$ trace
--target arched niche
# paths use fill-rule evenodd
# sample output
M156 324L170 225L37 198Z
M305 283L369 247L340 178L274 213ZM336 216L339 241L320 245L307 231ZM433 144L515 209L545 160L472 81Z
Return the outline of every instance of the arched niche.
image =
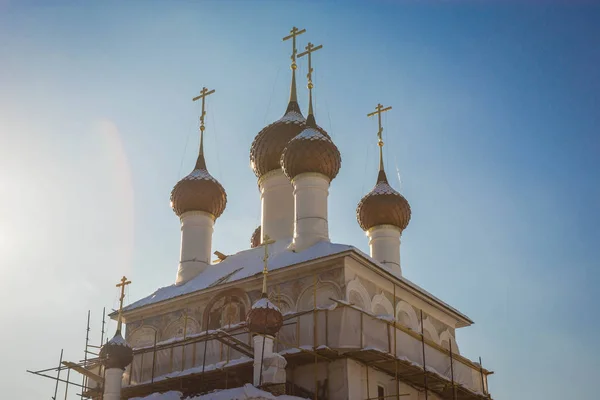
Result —
M455 354L460 354L460 352L457 343L455 339L451 334L448 329L445 329L440 335L440 345L444 348L448 350L450 350L450 345L451 343L452 353Z
M423 321L423 334L425 338L431 340L436 343L439 344L440 340L439 336L435 327L429 318L430 317L426 317Z
M247 312L250 306L247 294L242 289L230 289L218 294L210 300L205 309L203 320L203 329L214 330L244 321Z
M128 336L127 341L132 348L137 348L149 346L154 344L156 331L153 327L146 325L147 326L142 326L127 335Z
M336 283L328 281L321 281L317 282L316 293L317 307L327 307L333 305L335 302L330 299L340 299L341 295L341 291L339 287ZM314 307L314 285L310 285L305 289L299 297L297 304L297 310L300 311L312 310Z
M381 293L374 296L371 302L371 312L376 315L380 316L381 315L394 316L394 311L392 303L387 299L383 293Z
M281 313L285 315L287 313L294 311L294 303L292 299L288 296L284 294L280 293L271 292L269 295L269 300L280 309Z
M176 320L171 322L164 330L162 335L161 340L165 340L173 338L183 338L185 334L186 337L192 334L200 332L200 324L194 319L188 316L186 321L186 316L182 316Z
M416 332L420 332L420 325L419 320L416 313L414 309L410 304L402 300L397 303L396 308L396 318L399 323L403 325Z
M371 302L370 297L365 287L363 286L358 277L356 277L346 285L346 300L357 307L363 310L367 311L371 310Z

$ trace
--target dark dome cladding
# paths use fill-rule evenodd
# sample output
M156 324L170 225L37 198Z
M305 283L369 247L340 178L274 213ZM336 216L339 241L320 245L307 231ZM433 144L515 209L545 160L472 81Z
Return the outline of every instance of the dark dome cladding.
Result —
M305 120L296 101L290 101L286 112L282 118L274 122L261 130L255 138L250 149L250 158L251 166L256 176L260 177L269 172L280 168L279 161L282 153L289 141L301 132L305 126Z
M357 220L362 229L366 232L374 226L383 225L393 225L403 230L408 226L411 216L411 210L408 201L398 192L389 185L384 171L380 169L379 173L377 183L373 189L361 199L357 207Z
M279 309L263 294L263 297L260 299L253 305L246 318L247 327L250 332L267 335L274 336L276 335L283 325L283 318Z
M332 180L336 177L341 167L341 156L337 147L331 140L328 135L323 134L324 130L316 125L313 115L309 115L306 127L302 132L291 140L281 156L280 164L288 178L292 179L301 173L310 172L323 174Z
M125 369L133 360L133 350L122 336L120 332L117 332L114 337L101 348L99 355L106 369L115 368Z
M221 184L207 171L202 152L199 157L194 170L176 184L171 193L171 205L175 213L179 216L184 213L190 211L203 211L211 214L217 219L225 209L227 201L227 196L225 191Z

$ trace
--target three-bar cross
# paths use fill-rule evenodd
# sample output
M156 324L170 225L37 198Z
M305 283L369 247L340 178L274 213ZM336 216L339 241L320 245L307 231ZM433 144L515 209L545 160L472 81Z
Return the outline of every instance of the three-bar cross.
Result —
M366 115L369 117L376 115L378 115L378 122L379 128L378 132L379 146L383 146L382 134L383 130L381 118L381 114L384 112L391 110L393 108L390 106L385 108L380 104L379 103L376 107L376 111L373 112Z
M120 304L119 303L118 322L117 331L120 331L122 326L122 315L123 303L125 296L125 287L132 283L124 276L123 276L119 284L115 284L117 288L121 288L121 292L119 300Z
M195 97L192 99L193 101L202 100L202 110L200 118L200 131L204 131L205 104L205 100L208 95L215 93L214 89L209 91L205 86L201 91L199 96Z
M287 36L283 38L283 41L288 41L286 40L292 39L292 43L293 49L291 58L292 60L292 69L296 69L296 57L297 53L296 42L296 37L306 32L306 29L299 30L297 27L293 27L290 31L290 35Z
M308 86L311 90L313 86L312 81L312 74L313 70L312 65L312 53L322 48L323 46L324 45L314 46L310 41L305 48L307 50L297 55L298 57L299 58L308 55L308 72L307 76L308 80Z

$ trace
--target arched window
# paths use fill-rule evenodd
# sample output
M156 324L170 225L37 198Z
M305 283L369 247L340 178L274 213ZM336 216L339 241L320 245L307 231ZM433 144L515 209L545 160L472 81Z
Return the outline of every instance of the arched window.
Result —
M248 309L248 299L246 293L238 289L232 289L216 295L207 305L203 320L205 329L214 330L238 323L244 320Z

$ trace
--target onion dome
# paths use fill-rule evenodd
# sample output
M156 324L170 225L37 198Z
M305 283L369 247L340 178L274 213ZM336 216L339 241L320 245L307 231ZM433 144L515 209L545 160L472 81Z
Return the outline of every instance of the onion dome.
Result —
M291 179L302 173L309 172L324 174L332 181L337 175L341 166L341 156L339 150L330 138L324 134L324 130L316 125L314 115L309 114L306 124L306 128L289 142L281 157L280 162L286 176Z
M383 130L381 118L381 114L392 109L392 107L385 107L378 103L374 112L367 114L368 117L377 115L379 128L377 133L379 150L379 170L377 182L374 188L359 201L357 208L357 219L359 224L364 231L367 231L373 227L381 225L390 225L395 226L401 230L405 229L409 223L411 216L411 210L408 201L399 193L392 188L389 184L385 173L383 159L383 148L384 144L382 136Z
M382 225L392 225L404 230L409 223L411 216L411 210L408 201L398 192L392 188L389 184L384 170L380 169L378 176L377 183L373 189L360 200L357 209L357 220L362 229L366 231L375 226Z
M261 242L261 226L259 225L254 231L251 236L251 241L250 239L251 247L252 248L254 248L260 246Z
M269 172L280 168L279 161L282 153L289 141L297 135L304 129L305 121L297 101L295 72L296 66L295 61L292 65L292 77L289 103L285 113L282 118L262 129L255 138L251 146L250 153L250 164L256 176L260 177Z
M196 162L194 170L176 184L171 193L171 206L176 214L180 216L184 213L190 211L202 211L212 214L216 219L222 214L225 209L227 201L227 196L225 191L221 184L207 171L203 148L203 117L201 117L201 134L199 155Z
M282 326L283 324L283 317L278 307L275 306L268 298L264 292L262 296L257 302L255 302L247 315L246 320L247 326L250 332L267 335L275 336Z
M122 336L120 330L117 330L115 336L102 347L99 354L103 364L106 369L117 368L124 370L133 360L133 350Z

